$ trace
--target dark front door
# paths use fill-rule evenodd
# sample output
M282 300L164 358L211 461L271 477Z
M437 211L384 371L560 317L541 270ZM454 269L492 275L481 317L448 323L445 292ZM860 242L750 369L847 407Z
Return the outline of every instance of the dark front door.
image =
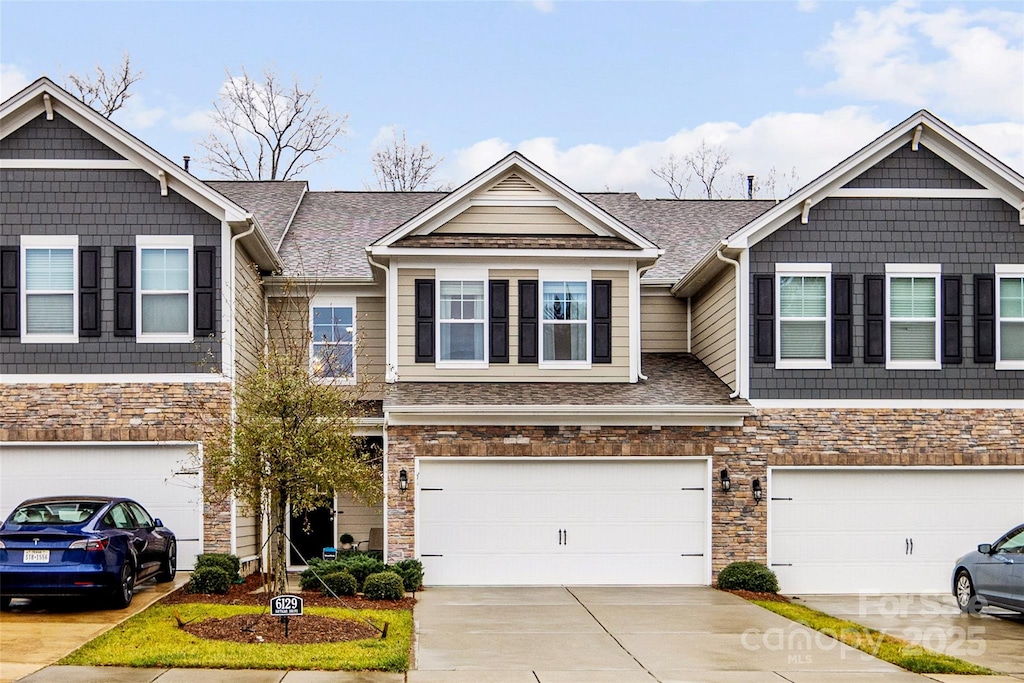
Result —
M309 559L322 557L323 547L335 547L333 515L331 509L324 507L319 507L305 513L292 515L289 534L291 544L289 557L291 565L306 565Z

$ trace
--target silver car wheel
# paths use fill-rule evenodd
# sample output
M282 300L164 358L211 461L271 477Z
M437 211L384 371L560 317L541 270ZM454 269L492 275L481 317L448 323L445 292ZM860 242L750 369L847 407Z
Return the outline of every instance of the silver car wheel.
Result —
M976 613L978 610L977 600L972 581L969 575L966 571L962 571L957 574L956 583L956 597L958 605L961 611Z

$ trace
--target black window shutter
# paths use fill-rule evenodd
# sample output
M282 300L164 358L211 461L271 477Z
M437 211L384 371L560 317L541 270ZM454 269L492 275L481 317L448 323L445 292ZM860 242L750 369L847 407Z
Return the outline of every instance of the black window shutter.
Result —
M420 363L435 362L435 318L434 314L435 302L434 298L435 288L435 281L431 279L415 279L415 362Z
M612 284L611 280L593 280L592 285L593 299L592 344L592 363L607 364L612 362L612 341L611 296Z
M848 275L832 275L832 362L837 363L853 363L853 330L852 297L853 277Z
M489 363L509 363L509 313L508 309L509 297L509 280L489 280Z
M519 316L518 327L519 345L518 362L522 364L533 364L539 362L538 348L539 326L538 295L538 280L519 280L518 284L519 292Z
M101 335L100 310L100 247L80 247L79 252L80 259L79 282L79 337L96 337Z
M942 284L941 315L942 363L958 364L963 362L962 339L962 276L945 276L941 278Z
M115 253L115 324L113 332L114 336L135 336L135 279L134 274L135 248L116 248Z
M19 286L20 280L19 257L19 249L15 247L0 249L0 337L15 337L20 336L20 297Z
M885 277L881 275L864 275L865 296L864 345L864 363L885 363L885 357Z
M991 275L974 275L974 299L975 345L974 362L979 363L995 363L995 344L996 324L995 317L995 277Z
M774 340L775 342L774 315L775 306L774 299L774 286L775 276L771 274L754 274L754 347L753 361L769 363L775 361Z
M194 249L195 272L194 277L194 293L195 301L194 324L194 337L208 337L216 334L215 305L215 249L211 247L203 247Z

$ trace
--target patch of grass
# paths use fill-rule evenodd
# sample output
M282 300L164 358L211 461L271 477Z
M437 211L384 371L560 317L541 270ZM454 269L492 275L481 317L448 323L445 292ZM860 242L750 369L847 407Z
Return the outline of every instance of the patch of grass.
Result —
M802 605L772 601L752 600L754 604L836 639L845 644L913 672L923 674L959 674L992 675L996 672L951 656L934 652L900 639L853 622L837 618Z
M247 669L362 670L407 671L413 627L412 612L403 610L350 610L339 608L307 608L306 613L337 618L365 618L379 626L389 622L388 638L304 645L250 644L200 639L177 627L174 612L177 611L183 621L228 617L240 614L260 614L262 607L187 603L171 606L154 605L57 662L62 665Z

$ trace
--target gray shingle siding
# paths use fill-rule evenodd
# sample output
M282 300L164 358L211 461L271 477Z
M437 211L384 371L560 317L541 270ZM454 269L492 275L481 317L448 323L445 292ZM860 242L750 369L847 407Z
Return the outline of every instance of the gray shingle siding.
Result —
M45 114L41 114L0 141L0 159L64 159L87 160L123 160L124 158L73 124L65 118L55 113L52 121L47 120Z
M847 184L846 188L922 188L945 189L984 189L981 185L921 144L915 153L908 143Z
M0 246L19 246L21 235L79 235L79 247L97 246L101 248L101 305L102 337L81 339L77 344L22 344L18 338L0 338L0 374L91 374L204 372L221 366L220 340L198 340L192 344L138 344L133 337L114 337L114 247L134 247L136 235L194 235L194 247L216 247L217 259L215 282L221 283L221 222L173 191L166 197L161 197L158 182L143 171L55 170L4 169L0 189ZM216 308L215 319L220 321L220 286L215 293Z
M832 370L776 370L773 364L751 363L750 392L751 399L1024 399L1024 371L995 370L992 364L974 364L973 274L993 274L995 263L1024 263L1024 227L1019 225L1019 212L1004 202L994 199L827 199L812 209L807 226L795 219L750 249L750 273L774 273L776 263L831 263L834 274L853 273L854 363L833 365ZM885 274L885 263L925 263L941 265L943 275L963 275L963 364L945 366L940 370L886 370L884 365L864 364L864 274Z

